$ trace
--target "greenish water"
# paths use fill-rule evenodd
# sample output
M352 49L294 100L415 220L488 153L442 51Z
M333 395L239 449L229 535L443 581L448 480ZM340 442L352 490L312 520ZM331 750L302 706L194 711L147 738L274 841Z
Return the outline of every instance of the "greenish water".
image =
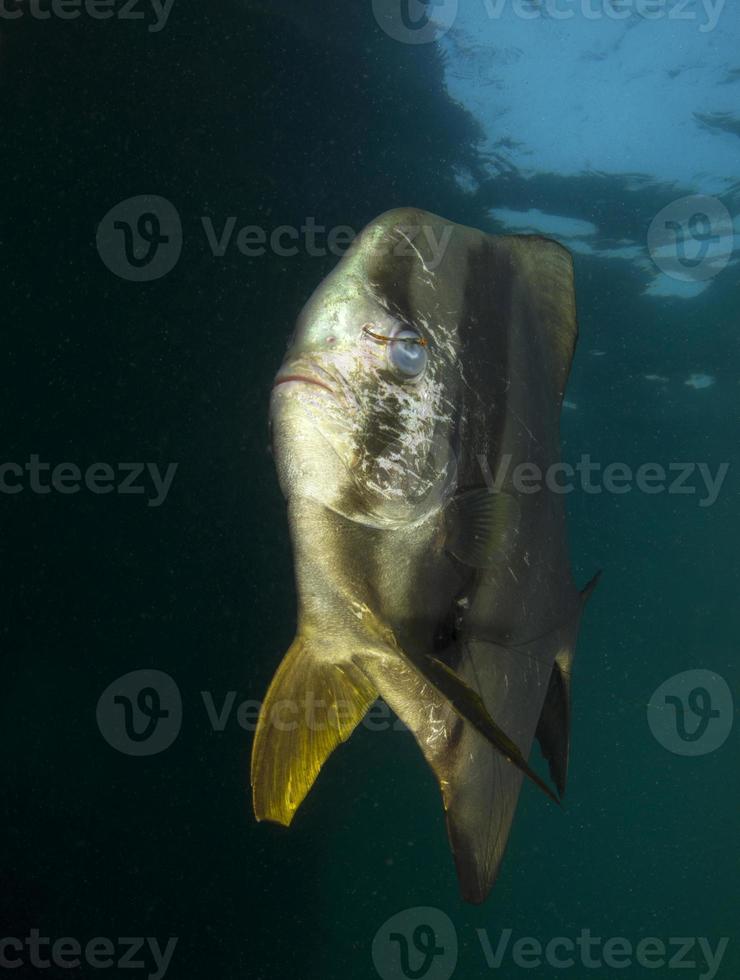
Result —
M627 966L515 962L509 949L498 968L487 964L480 929L495 949L503 929L546 945L554 937L648 938L705 937L713 949L728 938L716 977L740 976L738 723L726 709L708 725L731 728L722 746L693 758L668 749L650 731L647 706L659 685L686 670L709 670L738 694L739 409L738 272L731 263L694 297L644 295L655 271L576 250L580 338L563 417L564 457L630 464L692 462L730 469L714 504L701 508L700 495L575 492L568 497L570 550L577 582L605 570L584 619L576 659L570 778L562 812L525 785L501 874L487 903L475 909L460 902L437 788L408 732L362 728L332 756L290 830L255 824L247 788L251 734L236 716L240 702L260 699L294 632L295 598L284 508L267 443L269 389L299 308L336 259L333 255L244 255L232 244L220 258L210 250L203 223L299 228L312 216L320 226L360 228L383 210L410 204L495 233L506 228L491 210L554 214L597 224L605 240L642 243L657 212L702 184L675 178L668 165L689 144L738 150L731 114L662 146L667 171L637 180L629 169L605 173L575 150L572 170L532 169L492 158L498 126L451 97L455 33L425 45L400 44L379 28L369 3L198 5L176 0L165 28L151 33L147 20L2 18L0 44L4 303L2 462L121 466L124 460L178 465L165 501L154 507L151 479L143 494L34 492L27 475L21 492L1 494L3 573L2 834L0 838L0 937L107 938L114 948L111 967L33 965L27 945L16 976L149 976L153 962L127 969L120 937L178 938L166 976L251 980L390 978L400 942L385 942L378 973L371 945L386 921L405 910L428 906L449 916L459 944L455 978L707 977L698 945L683 957L690 966L641 965L633 954ZM171 201L182 224L182 251L172 271L148 283L120 277L100 260L95 229L115 204L146 193ZM135 757L108 741L95 713L102 694L116 679L143 668L166 672L181 693L182 723L172 744L151 756ZM577 61L559 110L565 122L582 112L587 61ZM713 192L733 216L740 212L740 174L718 161L724 184ZM618 53L612 75L614 118L632 76ZM465 84L503 103L510 93L475 69ZM450 937L423 976L450 977ZM705 34L708 54L734 28L729 11L715 32ZM658 127L667 102L657 91L646 111ZM696 372L713 380L706 389L684 384ZM708 81L694 58L695 85Z

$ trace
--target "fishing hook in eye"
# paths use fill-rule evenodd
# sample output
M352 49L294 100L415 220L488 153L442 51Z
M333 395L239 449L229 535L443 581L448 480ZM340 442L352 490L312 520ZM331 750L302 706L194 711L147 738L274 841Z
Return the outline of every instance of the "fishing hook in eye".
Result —
M374 332L371 328L373 324L365 324L362 329L364 333L373 339L381 343L387 344L395 342L401 342L409 344L416 344L423 347L428 347L428 340L424 337L420 336L416 338L411 338L407 336L401 337L387 336Z

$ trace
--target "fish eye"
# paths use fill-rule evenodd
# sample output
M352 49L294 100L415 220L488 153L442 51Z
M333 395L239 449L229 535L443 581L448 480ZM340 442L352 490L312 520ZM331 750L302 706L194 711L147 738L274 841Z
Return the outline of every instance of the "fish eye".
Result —
M408 378L417 378L424 372L428 359L428 355L426 342L416 331L409 329L402 329L391 338L388 347L388 359L393 368L399 373Z

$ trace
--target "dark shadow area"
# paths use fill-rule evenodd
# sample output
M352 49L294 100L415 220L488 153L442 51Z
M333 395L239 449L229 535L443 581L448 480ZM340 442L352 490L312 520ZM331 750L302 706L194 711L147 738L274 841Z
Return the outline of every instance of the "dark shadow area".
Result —
M453 180L454 168L477 169L475 123L444 94L442 61L435 47L398 45L378 29L367 3L283 4L274 15L270 3L197 4L176 0L164 29L151 33L152 10L141 20L40 20L29 15L2 23L0 74L4 272L3 459L25 465L35 453L41 463L110 464L116 471L124 460L178 465L170 492L162 506L149 506L153 494L32 492L3 495L3 643L1 907L4 935L26 937L33 928L52 938L178 937L171 977L328 977L326 960L318 965L325 932L318 892L325 854L320 827L284 831L254 824L248 793L249 732L238 725L237 709L242 700L260 698L292 634L294 596L286 521L268 449L267 412L269 388L300 305L336 259L333 255L243 256L234 243L241 226L345 225L355 228L393 206L412 204L475 223L476 215ZM133 758L107 745L96 724L96 702L105 688L120 675L151 666L174 677L184 702L182 729L172 747L148 758ZM96 227L115 203L140 194L159 194L175 206L182 222L183 253L171 273L151 283L128 282L106 269L96 250ZM237 228L222 257L212 255L202 219L220 234L231 217ZM352 805L330 786L323 806ZM201 691L209 696L223 731L214 730ZM328 959L336 977L348 976L341 963ZM357 842L332 859L348 862ZM220 717L231 691L234 709Z

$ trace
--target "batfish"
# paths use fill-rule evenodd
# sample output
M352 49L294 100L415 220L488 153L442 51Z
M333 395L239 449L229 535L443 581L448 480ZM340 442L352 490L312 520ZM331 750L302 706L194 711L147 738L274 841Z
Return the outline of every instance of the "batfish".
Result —
M416 209L397 209L381 215L366 228L304 306L272 390L270 413L273 450L288 512L298 599L297 635L272 680L260 714L251 757L255 817L288 826L332 750L347 739L379 695L411 730L439 785L462 895L469 902L483 902L496 878L525 776L556 800L565 790L569 747L571 670L581 609L596 580L579 592L568 564L562 492L556 493L560 411L577 335L572 259L566 248L539 236L492 236ZM528 759L535 736L547 761L555 791L529 766Z

